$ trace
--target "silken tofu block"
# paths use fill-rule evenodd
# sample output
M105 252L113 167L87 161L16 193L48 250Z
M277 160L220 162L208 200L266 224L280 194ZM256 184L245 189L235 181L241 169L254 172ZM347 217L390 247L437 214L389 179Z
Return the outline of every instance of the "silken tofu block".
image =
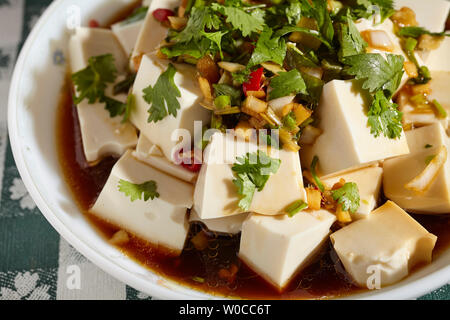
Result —
M122 117L118 116L112 118L106 109L104 103L97 102L93 104L89 104L87 100L83 100L77 107L77 111L84 152L87 162L93 164L107 156L121 156L127 149L135 147L138 139L136 130L132 124L128 123L122 123ZM128 95L122 94L112 96L112 84L106 90L107 95L112 97L121 102L126 102Z
M174 66L177 71L174 77L174 81L181 94L178 100L180 108L177 112L177 116L168 115L160 121L156 122L148 122L150 105L144 99L143 89L149 86L154 86L161 74L167 69L168 62L147 56L143 56L141 63L133 88L133 93L135 96L135 106L132 110L130 116L130 120L150 142L159 147L162 151L165 157L171 161L176 162L175 154L186 145L190 146L192 140L197 133L200 138L202 127L209 123L211 116L210 111L200 106L199 102L203 97L195 77L196 71L194 67L188 65L176 64ZM195 121L199 122L197 126L193 126Z
M252 213L243 223L239 254L240 258L252 269L276 288L281 291L289 282L297 272L306 267L328 238L331 226L335 220L334 215L325 210L316 211L302 211L291 218L287 215L275 216L266 216Z
M315 154L319 159L319 171L321 175L329 175L353 168L365 166L369 163L380 160L409 153L408 145L403 131L398 139L390 139L382 135L376 137L370 133L370 128L367 124L367 113L369 97L365 95L356 80L333 80L324 86L319 106L317 110L320 121L319 127L323 133L318 137L313 145L302 148L300 152L304 167L308 169Z
M180 165L175 164L171 162L165 157L160 148L150 142L144 135L140 135L136 148L136 150L133 154L138 160L142 161L159 170L165 173L173 176L177 178L190 183L194 183L196 179L198 174L188 170L184 168Z
M173 10L181 4L178 0L153 0L151 2L145 19L138 35L136 43L132 54L130 62L132 69L135 67L134 62L135 58L145 54L152 53L156 52L160 46L161 42L166 38L168 30L169 29L165 27L158 21L153 17L153 12L157 9L168 9Z
M440 43L439 47L433 50L429 50L419 51L419 53L424 63L429 69L431 71L447 72L448 74L450 71L450 58L449 60L450 52L450 37L444 37Z
M129 123L121 124L121 116L111 118L103 103L97 102L90 105L85 98L77 107L79 121L85 157L88 162L93 163L108 155L120 156L129 148L133 148L137 142L137 134L133 125ZM110 53L114 55L116 67L120 73L125 71L127 63L126 57L119 43L112 32L109 30L97 28L78 28L75 33L71 38L69 44L71 69L72 73L79 71L87 67L89 59L94 56L102 55ZM122 102L126 101L127 97L125 94L113 95L113 85L109 85L106 90L106 95ZM123 76L119 76L117 82L124 80Z
M377 283L375 277L379 276L379 285L384 286L395 283L408 275L409 271L417 264L431 262L432 253L437 237L430 233L403 210L393 202L387 201L384 205L372 212L367 219L357 221L339 230L331 235L331 240L338 255L346 270L360 287L368 287Z
M180 253L184 245L188 230L187 211L192 205L193 186L163 173L135 159L129 149L115 165L104 187L90 212L106 221L156 245L160 245L172 250L176 253ZM125 194L119 191L119 183L120 179L136 184L140 184L150 181L155 181L157 185L158 198L146 201L139 199L132 202Z
M231 234L235 234L239 233L242 229L242 225L249 213L243 213L235 215L220 218L206 219L201 219L195 210L191 210L190 215L189 221L192 222L196 221L201 222L211 231L222 233Z
M440 170L429 188L425 192L419 193L405 188L405 184L411 181L423 171L427 165L426 161L429 157L437 154L440 147L444 145L449 151L450 147L447 135L440 124L434 124L432 125L423 127L409 131L406 134L411 152L409 155L404 156L387 160L383 164L384 173L383 186L386 197L394 201L402 208L411 212L435 214L446 213L450 213L450 157L447 155L447 160Z
M343 179L347 182L352 182L357 184L360 197L360 205L358 209L355 213L351 213L353 219L367 218L370 213L376 207L382 180L383 168L376 166L372 166L329 177L321 178L321 181L327 185L330 189L336 183Z
M398 10L404 7L408 7L415 12L417 22L421 26L432 32L442 32L444 29L447 17L449 12L450 6L450 2L443 0L428 0L424 1L420 0L395 0L394 3L395 9Z
M112 54L115 60L115 64L119 74L125 73L127 70L128 59L122 47L113 32L109 29L95 28L80 27L75 30L75 34L71 36L69 43L71 72L76 72L88 66L88 61L90 57L108 54Z
M427 99L432 100L430 101L437 100L447 112L447 119L450 114L450 96L449 92L450 76L450 71L431 71L431 76L432 78L430 82L430 86L431 92ZM450 59L450 50L448 56Z
M248 153L255 153L259 149L256 144L239 140L235 140L233 135L227 135L220 133L216 133L211 137L211 141L204 151L204 161L196 183L194 195L194 208L202 219L208 219L225 217L244 212L238 205L240 198L237 192L237 188L233 182L235 178L232 168L233 164L237 162L236 158L244 156ZM281 163L277 173L271 175L262 191L255 191L249 211L267 215L276 215L282 213L287 206L300 199L306 201L306 193L304 189L301 167L298 153L284 150L272 149L263 151L273 158L280 159Z
M145 21L141 20L137 21L131 23L121 22L115 24L111 26L111 30L113 31L123 48L127 56L131 56L132 53L135 46L141 29Z

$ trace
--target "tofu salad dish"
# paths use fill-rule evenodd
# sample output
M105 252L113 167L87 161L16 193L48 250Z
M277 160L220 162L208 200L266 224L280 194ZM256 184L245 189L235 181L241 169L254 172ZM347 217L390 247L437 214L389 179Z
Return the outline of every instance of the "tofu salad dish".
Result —
M132 3L103 26L93 16L87 25L76 28L69 38L70 68L58 111L57 130L59 156L65 179L83 213L104 238L134 260L167 279L216 296L249 299L290 299L333 298L380 289L400 282L421 267L428 264L450 246L450 159L449 155L450 69L450 38L448 17L450 2L443 0L151 0Z

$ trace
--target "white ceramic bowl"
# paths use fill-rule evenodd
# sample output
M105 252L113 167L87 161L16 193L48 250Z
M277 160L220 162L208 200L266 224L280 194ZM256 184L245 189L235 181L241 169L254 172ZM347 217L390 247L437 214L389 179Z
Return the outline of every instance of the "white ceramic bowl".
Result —
M21 176L30 194L43 214L56 230L72 245L80 252L99 267L116 278L137 289L158 298L167 299L210 299L212 296L184 287L163 278L140 266L111 246L97 233L83 216L77 207L64 180L57 156L55 138L56 134L55 130L56 110L66 71L67 44L71 26L76 20L76 13L81 13L81 24L86 26L89 19L95 18L101 23L105 22L132 0L56 0L45 12L29 36L19 56L12 80L9 98L8 118L9 134L14 157ZM353 296L350 298L391 299L400 299L415 298L448 283L450 279L450 250L448 250L429 265L397 284L383 289Z

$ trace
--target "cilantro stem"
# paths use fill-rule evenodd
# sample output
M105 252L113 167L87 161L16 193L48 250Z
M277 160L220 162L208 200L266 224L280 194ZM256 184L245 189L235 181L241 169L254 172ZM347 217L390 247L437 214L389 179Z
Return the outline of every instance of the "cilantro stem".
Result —
M324 192L325 189L323 184L317 175L316 171L316 167L318 160L319 160L317 156L314 156L313 160L312 161L310 170L315 182L317 186L321 192Z

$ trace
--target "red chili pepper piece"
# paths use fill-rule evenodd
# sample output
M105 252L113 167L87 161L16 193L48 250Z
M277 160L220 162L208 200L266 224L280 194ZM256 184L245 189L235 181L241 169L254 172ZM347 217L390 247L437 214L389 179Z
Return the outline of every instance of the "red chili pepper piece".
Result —
M262 67L252 72L250 75L248 82L243 83L243 91L245 95L247 95L247 91L260 91L261 89L261 82L263 74L263 69Z
M92 28L99 28L100 26L99 22L97 20L93 19L92 18L89 22L89 27Z
M201 168L202 164L200 163L195 163L195 153L193 152L192 151L190 157L183 156L183 149L181 149L179 153L176 156L177 163L180 163L181 166L188 170L192 172L199 172Z
M175 15L174 11L167 9L157 9L152 13L154 18L160 22L168 21L168 17L170 16L174 16Z

